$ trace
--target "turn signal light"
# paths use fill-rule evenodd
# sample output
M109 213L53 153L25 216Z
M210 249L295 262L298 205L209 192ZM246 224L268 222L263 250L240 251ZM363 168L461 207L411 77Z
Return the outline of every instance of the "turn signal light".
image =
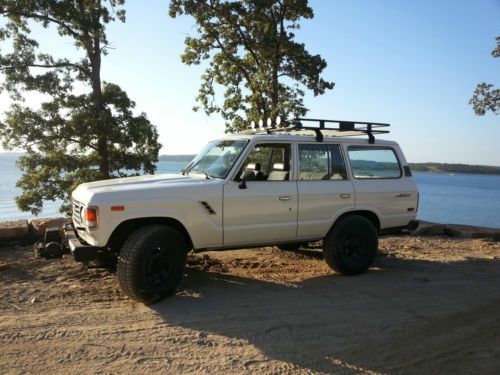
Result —
M87 207L85 211L85 216L86 226L89 228L93 228L97 227L97 219L98 215L97 208L95 207Z

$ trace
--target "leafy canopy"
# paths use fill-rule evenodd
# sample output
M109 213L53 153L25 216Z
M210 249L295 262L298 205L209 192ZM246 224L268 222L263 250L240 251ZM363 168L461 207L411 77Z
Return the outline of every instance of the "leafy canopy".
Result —
M22 188L22 194L16 199L19 209L37 214L42 210L44 200L67 200L69 193L81 183L101 179L125 176L141 172L154 173L160 147L156 129L149 121L144 113L134 115L135 104L117 84L101 82L101 58L108 53L110 46L106 36L106 25L114 20L125 21L124 0L110 0L104 3L100 0L0 0L0 60L0 71L4 74L1 89L7 90L13 101L0 124L0 138L5 148L26 150L26 154L17 163L24 173L16 185ZM56 57L43 51L30 29L36 23L47 29L55 29L61 37L71 40L80 57L72 60L68 57ZM43 99L39 107L31 108L25 105L24 98L28 92L40 93Z
M225 121L228 132L246 127L251 120L256 121L279 115L285 118L305 115L307 110L302 99L306 89L311 90L315 96L323 94L335 84L327 81L320 77L327 64L319 55L311 55L306 49L304 44L296 41L294 31L300 28L300 20L313 18L313 12L306 0L244 0L240 1L220 0L171 0L169 13L172 18L182 15L192 16L196 23L197 36L188 36L185 40L185 50L181 58L186 65L197 65L204 61L208 61L208 67L204 70L197 100L207 115L219 112ZM217 86L221 86L225 89L223 99L220 104L216 94Z
M484 115L489 111L497 115L500 114L500 89L494 89L494 86L495 85L483 82L478 84L474 92L473 96L469 102L473 107L475 113L480 116ZM491 53L494 58L500 57L500 35L496 39L497 44L495 49Z

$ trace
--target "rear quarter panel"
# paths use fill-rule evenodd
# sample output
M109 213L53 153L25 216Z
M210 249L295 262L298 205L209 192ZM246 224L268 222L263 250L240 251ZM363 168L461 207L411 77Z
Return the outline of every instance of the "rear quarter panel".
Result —
M412 220L416 218L416 213L418 201L418 189L416 184L412 177L405 176L403 166L408 164L400 148L397 144L383 144L379 146L393 149L398 159L401 170L401 178L388 178L358 179L353 176L349 158L347 158L349 173L353 182L356 197L355 202L355 209L372 211L379 217L381 229L405 226ZM344 145L346 148L346 155L348 155L348 145ZM376 143L374 147L378 146Z

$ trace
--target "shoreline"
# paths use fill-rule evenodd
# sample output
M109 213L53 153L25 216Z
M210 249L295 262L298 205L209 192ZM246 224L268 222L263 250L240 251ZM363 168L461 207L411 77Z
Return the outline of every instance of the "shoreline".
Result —
M417 226L413 228L403 229L396 233L388 233L379 236L382 237L389 235L418 236L443 236L451 238L470 238L468 239L483 238L490 239L496 241L500 241L500 228L496 228L456 224L447 224L432 222L421 220L416 220ZM0 221L0 247L10 246L20 243L26 244L33 243L43 237L47 228L54 227L60 227L71 220L69 218L59 217L54 217L50 218L41 218L29 220Z

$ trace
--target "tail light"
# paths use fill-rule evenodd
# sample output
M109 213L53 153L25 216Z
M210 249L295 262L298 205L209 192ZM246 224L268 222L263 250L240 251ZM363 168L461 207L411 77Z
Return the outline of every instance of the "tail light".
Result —
M97 227L98 217L98 211L96 207L87 207L85 211L85 222L87 227L90 228L95 228Z

